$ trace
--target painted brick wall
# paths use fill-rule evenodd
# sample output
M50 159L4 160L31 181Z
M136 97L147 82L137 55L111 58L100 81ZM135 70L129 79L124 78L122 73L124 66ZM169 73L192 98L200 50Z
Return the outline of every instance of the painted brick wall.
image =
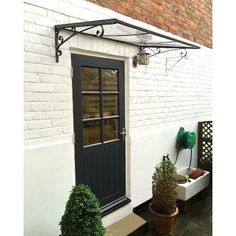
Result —
M103 40L87 40L82 44L78 42L82 37L75 37L64 46L63 55L60 59L60 63L55 63L54 52L54 24L73 22L83 20L100 19L114 17L114 11L99 7L86 1L63 0L44 1L28 0L25 5L24 44L25 76L25 120L24 124L26 145L30 145L54 141L59 141L71 138L73 133L72 88L70 69L71 65L69 47L89 48L87 50L128 58L128 77L129 97L126 98L128 102L129 130L131 132L156 128L172 123L197 121L211 116L211 50L203 47L199 50L188 50L188 59L184 59L166 75L166 62L167 54L161 54L151 58L148 66L133 67L131 59L138 49L127 45L110 43L106 45ZM119 19L138 24L130 19L116 14ZM168 68L176 62L169 60ZM177 52L173 55L178 56Z
M208 47L212 47L212 0L150 0L88 0L101 6L111 9L120 13L150 24L159 27L159 28L195 42Z
M152 62L148 65L148 69L142 68L138 71L134 71L131 73L130 80L131 89L130 94L130 123L133 130L150 130L173 123L188 122L192 120L198 121L204 117L210 117L212 112L211 103L211 77L212 75L210 70L211 66L211 61L206 58L211 58L211 52L205 49L201 49L201 51L188 51L188 59L184 59L172 69L166 72L166 65L169 69L178 59L178 54L167 55L160 57L151 58ZM177 58L171 59L168 57L174 57L177 56Z

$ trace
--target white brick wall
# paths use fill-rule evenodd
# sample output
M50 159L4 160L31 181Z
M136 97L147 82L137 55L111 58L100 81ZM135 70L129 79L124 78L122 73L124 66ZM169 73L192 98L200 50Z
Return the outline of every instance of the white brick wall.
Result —
M151 63L147 66L146 70L138 71L131 73L130 79L132 84L130 94L131 94L130 115L130 120L132 131L135 131L151 129L172 123L179 123L184 122L197 121L210 118L212 113L211 82L212 75L211 72L211 49L202 48L199 50L188 50L188 59L184 59L165 75L165 58L169 55L162 55L151 58ZM141 116L141 120L137 120L136 116ZM147 116L148 114L152 114L152 116ZM162 66L162 70L158 68ZM176 51L175 55L178 55Z
M47 143L53 140L61 140L61 138L68 139L68 132L73 133L72 112L71 81L69 74L70 68L55 63L54 52L54 32L53 27L61 21L68 22L69 17L51 10L58 10L59 1L26 1L24 5L25 12L24 16L25 22L24 26L25 38L25 53L24 57L25 63L25 126L24 124L25 134L26 146L34 145L36 143Z
M199 50L188 50L188 59L184 59L166 74L166 58L168 54L161 54L151 58L148 66L133 67L131 58L138 49L124 45L120 46L116 43L108 43L87 37L85 38L86 44L80 45L84 38L79 36L73 38L63 46L63 55L60 59L60 63L55 63L54 53L54 25L57 24L86 20L114 17L114 12L100 7L94 7L94 5L86 1L64 1L60 0L48 1L31 1L27 0L24 5L25 13L25 53L24 57L25 63L25 104L26 118L25 139L28 146L31 139L34 144L37 138L42 141L45 137L64 136L63 130L65 129L73 131L72 92L72 88L70 74L70 56L69 47L85 49L96 52L107 53L114 56L120 56L128 59L129 64L126 63L126 69L128 73L126 86L129 88L128 95L128 110L129 122L128 126L130 132L137 132L160 127L172 123L196 121L210 118L212 110L211 97L211 60L212 54L211 49L203 47ZM42 119L47 126L33 124L37 119ZM169 67L174 64L175 60L170 60L168 66ZM117 17L127 20L127 17L121 16L116 14ZM168 56L177 55L177 51ZM45 139L46 143L51 139ZM99 47L101 43L103 50ZM146 23L140 23L141 26Z

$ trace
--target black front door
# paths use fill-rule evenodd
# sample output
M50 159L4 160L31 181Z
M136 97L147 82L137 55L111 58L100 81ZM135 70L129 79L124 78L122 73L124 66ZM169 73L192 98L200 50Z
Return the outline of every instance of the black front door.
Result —
M89 185L99 200L103 211L111 208L127 200L125 196L125 122L124 89L124 62L122 61L72 54L73 78L73 98L74 120L75 144L76 184L82 183Z

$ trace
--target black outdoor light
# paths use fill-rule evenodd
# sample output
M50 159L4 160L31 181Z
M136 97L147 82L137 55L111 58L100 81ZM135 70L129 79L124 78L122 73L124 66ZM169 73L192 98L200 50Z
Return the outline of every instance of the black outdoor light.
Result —
M138 54L138 63L141 65L148 65L149 63L149 55L151 55L143 50L141 50Z
M138 64L141 65L148 65L149 63L149 58L150 54L146 52L142 49L141 49L138 54L133 57L133 64L136 68Z

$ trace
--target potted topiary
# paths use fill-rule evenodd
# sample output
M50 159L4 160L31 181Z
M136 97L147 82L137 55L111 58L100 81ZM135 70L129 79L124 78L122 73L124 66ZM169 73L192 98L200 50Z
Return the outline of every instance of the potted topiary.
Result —
M154 218L154 222L157 233L168 233L171 231L174 221L175 217L178 213L178 208L176 207L177 193L177 174L176 169L172 163L169 159L168 155L163 157L163 159L161 163L155 167L155 171L152 178L152 189L153 197L152 201L149 206L149 211L153 214Z
M99 203L96 197L92 192L88 186L81 184L73 187L68 201L67 201L65 210L64 214L61 219L60 223L59 223L61 231L61 236L102 236L106 233L101 220L101 215Z

